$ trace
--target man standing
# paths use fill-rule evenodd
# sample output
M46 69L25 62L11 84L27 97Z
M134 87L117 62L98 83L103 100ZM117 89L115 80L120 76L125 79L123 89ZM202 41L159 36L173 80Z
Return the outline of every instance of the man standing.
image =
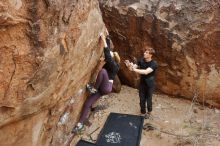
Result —
M139 60L137 64L134 64L128 60L125 60L125 63L129 70L137 73L142 75L141 76L139 90L140 104L141 114L145 114L145 118L149 118L151 114L152 110L152 96L155 86L154 79L155 81L155 72L157 68L157 62L152 59L153 55L155 54L155 50L152 48L145 48L144 51L144 57ZM146 114L146 101L147 103L147 110L148 112Z

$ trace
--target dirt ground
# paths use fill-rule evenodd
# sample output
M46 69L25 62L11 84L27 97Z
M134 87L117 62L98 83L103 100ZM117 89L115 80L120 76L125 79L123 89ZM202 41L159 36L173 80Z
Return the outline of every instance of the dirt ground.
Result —
M216 109L212 109L198 104L198 103L187 100L175 98L159 93L155 93L153 97L153 108L152 117L149 119L145 119L144 124L145 129L142 130L142 133L140 146L220 146L220 110ZM110 112L124 113L129 114L139 115L139 103L138 90L136 89L125 86L122 86L122 89L120 93L112 93L108 95L101 98L96 104L95 111L91 112L85 127L81 134L77 135L72 142L70 146L75 146L79 139L83 139L94 143ZM193 99L196 101L196 95Z

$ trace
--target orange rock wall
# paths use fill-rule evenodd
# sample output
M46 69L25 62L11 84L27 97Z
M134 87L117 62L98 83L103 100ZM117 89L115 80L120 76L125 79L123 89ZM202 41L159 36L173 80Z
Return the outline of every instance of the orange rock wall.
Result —
M104 27L98 1L94 0L33 0L26 1L22 0L1 0L0 3L0 146L47 146L52 145L57 146L63 145L72 127L78 118L81 108L86 96L85 89L85 85L89 80L92 72L97 63L102 52L102 44L99 40L99 34Z

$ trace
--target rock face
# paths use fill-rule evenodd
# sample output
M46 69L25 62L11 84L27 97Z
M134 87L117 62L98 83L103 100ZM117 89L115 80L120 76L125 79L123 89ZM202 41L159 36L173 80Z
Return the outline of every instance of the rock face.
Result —
M100 0L101 7L103 14L103 18L110 32L115 47L119 52L123 60L126 59L135 60L142 55L142 48L145 46L150 46L155 48L157 53L155 57L159 65L157 72L157 88L162 91L168 94L180 96L188 98L198 98L199 101L207 103L220 108L220 34L220 5L219 1L212 0L210 1L204 0L194 1L196 0L186 1L182 0L180 1L172 0L160 1L140 0L135 1L129 0L128 1L122 0ZM121 67L120 77L123 83L136 87L138 80L138 76L128 71L123 64Z
M98 1L94 0L31 0L27 1L17 0L4 0L0 2L0 146L47 146L52 145L57 146L63 145L72 127L76 121L86 96L85 85L89 80L102 52L103 47L99 40L99 34L105 28L102 18Z

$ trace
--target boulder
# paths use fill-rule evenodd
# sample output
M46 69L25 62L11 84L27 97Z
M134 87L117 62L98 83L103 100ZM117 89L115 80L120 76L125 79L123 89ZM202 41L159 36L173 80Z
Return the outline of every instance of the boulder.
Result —
M103 45L100 41L99 36L100 32L105 28L97 0L38 0L31 0L27 1L17 0L12 0L6 1L4 0L0 2L0 146L44 146L55 145L53 146L63 145L66 140L80 113L84 101L87 94L85 91L85 85L90 79L91 74L98 61L103 49Z
M128 59L132 61L135 61L143 55L142 48L145 46L149 46L155 48L156 52L155 60L158 62L157 76L156 83L159 90L165 93L172 95L184 97L190 99L198 99L198 101L206 103L216 107L220 107L220 41L220 4L218 1L196 0L187 1L181 0L178 1L174 0L161 1L161 0L154 1L148 0L133 1L117 0L100 0L101 9L103 14L103 18L106 25L110 32L116 50L120 53L122 60ZM123 84L127 84L136 88L138 84L139 76L132 73L126 69L125 65L121 65L121 70L119 76Z

